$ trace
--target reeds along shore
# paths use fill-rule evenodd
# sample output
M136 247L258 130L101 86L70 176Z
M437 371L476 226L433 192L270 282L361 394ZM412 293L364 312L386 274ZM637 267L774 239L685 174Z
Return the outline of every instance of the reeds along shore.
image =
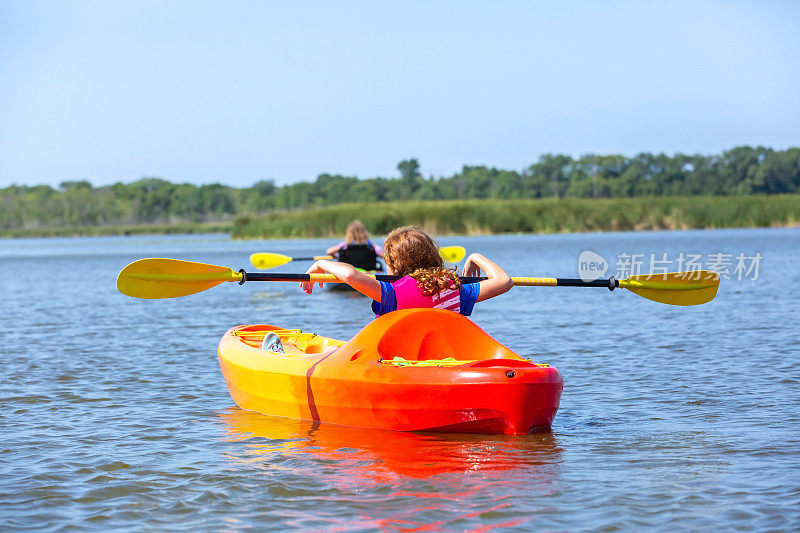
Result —
M348 222L357 217L375 234L385 234L399 225L419 225L438 235L453 234L469 235L503 233L556 233L577 232L755 227L800 226L800 195L761 195L721 197L647 197L612 199L569 199L416 201L342 204L328 207L286 211L275 211L262 216L243 216L236 219L232 231L233 238L336 237L342 235Z
M800 195L681 197L644 197L613 199L559 199L412 201L356 203L291 210L275 210L266 214L241 216L232 223L227 221L198 223L43 227L26 229L14 228L0 230L1 237L38 237L202 233L229 233L236 238L340 237L349 221L355 218L361 219L373 234L385 234L400 225L419 225L438 235L456 234L469 235L504 233L563 233L576 232L800 226Z

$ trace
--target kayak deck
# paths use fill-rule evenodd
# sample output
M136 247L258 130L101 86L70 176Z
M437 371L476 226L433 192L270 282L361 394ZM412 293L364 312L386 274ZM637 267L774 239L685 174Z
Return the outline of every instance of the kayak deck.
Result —
M555 367L534 363L516 354L495 340L468 319L456 313L435 309L414 309L393 312L376 319L347 342L297 330L265 325L238 326L228 331L219 344L220 365L232 397L241 408L274 415L361 427L371 427L407 431L443 431L516 434L550 426L557 410L563 386L561 375ZM260 349L264 334L273 331L282 339L286 355Z

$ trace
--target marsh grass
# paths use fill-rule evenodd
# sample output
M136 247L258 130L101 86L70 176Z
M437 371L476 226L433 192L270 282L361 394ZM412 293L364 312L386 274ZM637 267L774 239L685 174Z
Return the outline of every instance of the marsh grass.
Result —
M676 197L643 197L612 199L591 199L571 198L559 199L408 201L340 204L327 207L272 211L262 215L240 216L233 222L48 227L2 230L2 237L40 237L204 233L231 233L234 238L340 237L349 221L355 218L361 219L373 234L384 234L401 225L418 225L437 235L482 235L504 233L558 233L579 232L800 226L800 195Z
M400 225L418 225L437 235L456 234L474 235L504 233L546 233L717 228L795 226L800 222L800 196L796 195L766 196L666 197L646 197L615 199L582 199L578 198L521 200L408 201L400 202L339 204L334 206L287 211L274 211L262 216L246 216L235 219L232 234L234 238L337 237L343 234L347 223L354 218L360 219L374 234L385 234Z

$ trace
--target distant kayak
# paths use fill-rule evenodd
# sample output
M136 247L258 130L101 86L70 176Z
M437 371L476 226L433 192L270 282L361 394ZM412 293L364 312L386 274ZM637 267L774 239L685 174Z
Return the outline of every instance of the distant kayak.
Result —
M423 431L522 434L541 428L549 428L557 411L563 386L562 377L555 367L534 363L516 354L495 340L467 318L453 312L435 309L412 309L392 312L377 318L347 342L313 334L267 325L236 326L223 336L218 349L220 366L232 397L239 407L272 415L352 426L407 431ZM276 332L283 344L286 354L260 349L267 332Z

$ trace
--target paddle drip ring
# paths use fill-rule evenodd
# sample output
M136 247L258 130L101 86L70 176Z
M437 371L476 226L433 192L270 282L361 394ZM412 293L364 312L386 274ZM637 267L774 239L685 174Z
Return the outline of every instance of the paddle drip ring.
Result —
M614 276L611 276L609 279L609 290L612 291L617 287L617 284L616 280Z
M243 285L245 282L247 277L247 273L246 272L243 268L238 271L238 272L242 274L242 279L237 282L241 285Z

